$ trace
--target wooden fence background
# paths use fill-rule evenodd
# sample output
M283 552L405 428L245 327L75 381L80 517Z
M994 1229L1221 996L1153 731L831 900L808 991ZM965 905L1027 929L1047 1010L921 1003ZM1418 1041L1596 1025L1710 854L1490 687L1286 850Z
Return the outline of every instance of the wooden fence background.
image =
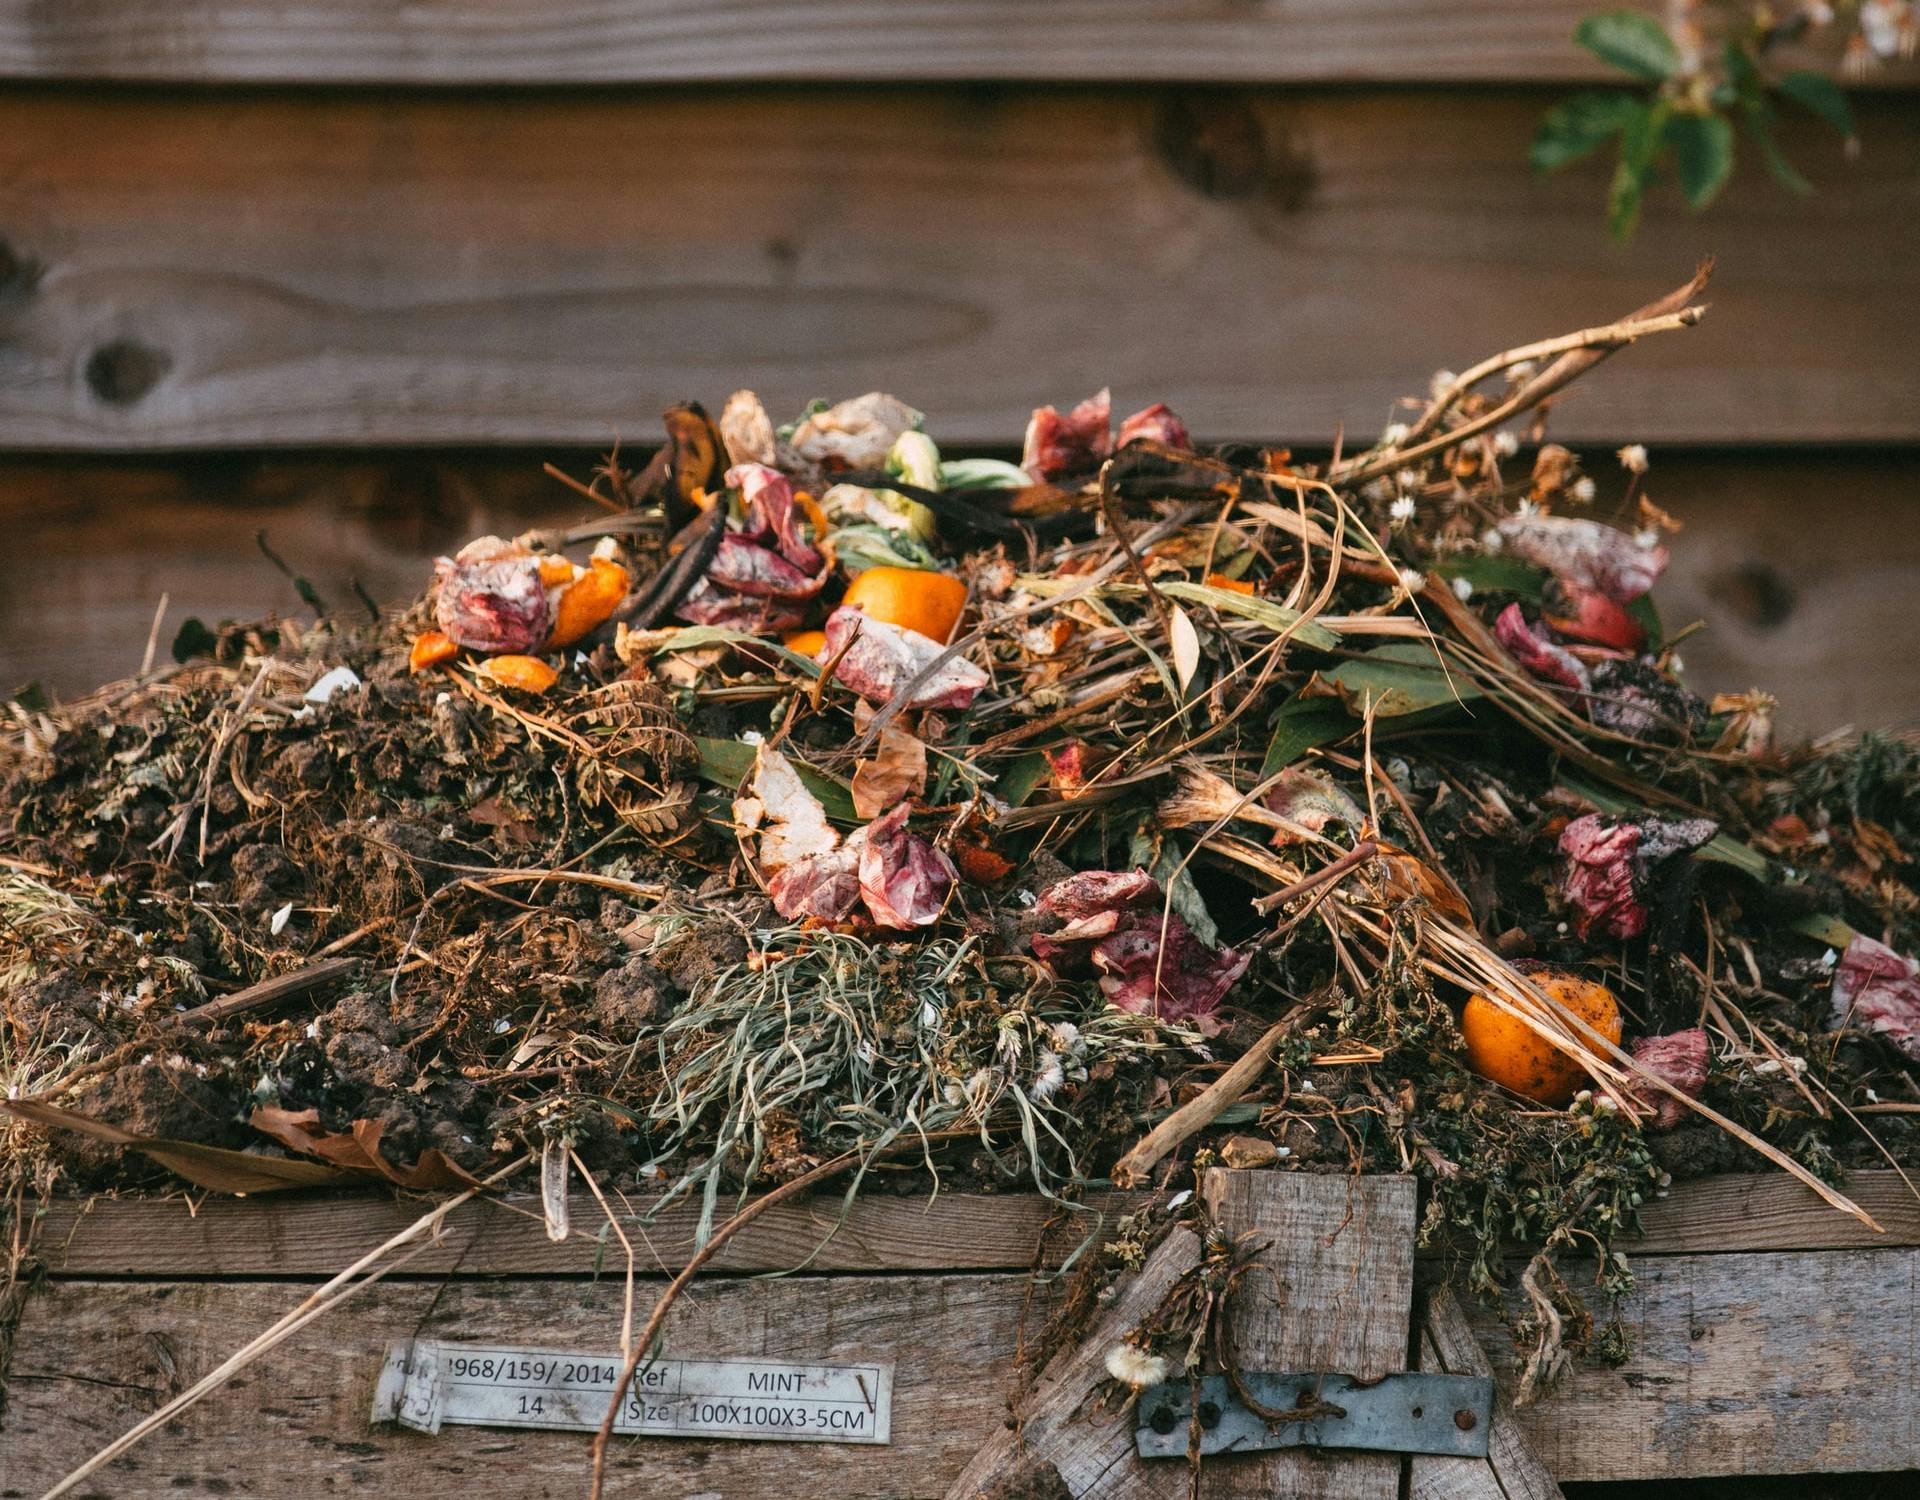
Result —
M389 602L418 589L431 554L475 531L573 511L537 462L650 439L666 404L754 385L776 411L880 386L914 401L949 447L1014 444L1031 407L1112 383L1120 402L1171 401L1203 439L1253 437L1313 445L1377 430L1435 369L1620 314L1683 279L1703 252L1721 256L1706 324L1618 358L1561 405L1554 425L1618 495L1612 446L1649 442L1652 497L1689 522L1661 600L1671 623L1708 622L1684 653L1697 686L1778 690L1793 730L1908 723L1920 708L1920 653L1914 652L1920 423L1920 69L1889 68L1855 93L1865 152L1851 164L1818 128L1787 128L1784 145L1822 190L1796 199L1745 159L1725 200L1699 220L1663 193L1629 248L1603 235L1604 163L1537 181L1524 162L1532 124L1569 87L1597 76L1570 32L1597 0L716 0L309 0L0 0L0 691L34 679L65 695L136 667L161 593L174 621L300 607L253 533L340 603L354 580Z

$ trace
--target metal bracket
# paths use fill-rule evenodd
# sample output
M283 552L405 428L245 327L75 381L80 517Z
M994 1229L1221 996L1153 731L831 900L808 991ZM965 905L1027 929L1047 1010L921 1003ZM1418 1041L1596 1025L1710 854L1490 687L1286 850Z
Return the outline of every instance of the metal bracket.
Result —
M1407 1372L1364 1383L1338 1374L1241 1372L1241 1386L1267 1416L1238 1400L1224 1374L1205 1377L1198 1385L1200 1454L1243 1453L1295 1447L1362 1450L1480 1458L1487 1456L1494 1392L1494 1381L1483 1377ZM1187 1456L1194 1398L1189 1383L1176 1380L1143 1391L1136 1408L1136 1448L1141 1459Z

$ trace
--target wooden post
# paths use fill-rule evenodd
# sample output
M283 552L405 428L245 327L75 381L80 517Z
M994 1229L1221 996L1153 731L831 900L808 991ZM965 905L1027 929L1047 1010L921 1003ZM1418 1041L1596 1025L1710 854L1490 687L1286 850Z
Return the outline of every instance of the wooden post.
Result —
M1236 1299L1231 1322L1237 1361L1243 1369L1341 1373L1369 1380L1407 1368L1414 1270L1415 1186L1412 1177L1323 1175L1215 1170L1206 1174L1202 1193L1217 1220L1232 1233L1252 1232L1269 1245ZM1250 1500L1282 1495L1305 1500L1397 1500L1403 1460L1389 1454L1325 1454L1294 1449L1204 1461L1213 1468L1208 1494Z
M1202 1181L1203 1201L1230 1234L1252 1233L1268 1247L1236 1293L1231 1320L1236 1357L1246 1370L1320 1370L1368 1379L1407 1368L1413 1280L1414 1185L1411 1178L1213 1170ZM1187 1466L1167 1460L1143 1462L1134 1454L1132 1402L1097 1403L1107 1352L1154 1310L1178 1278L1198 1260L1198 1244L1190 1233L1177 1229L1129 1281L1080 1342L1051 1361L1022 1411L1020 1428L996 1434L976 1455L950 1490L946 1500L995 1500L1001 1496L1069 1495L1079 1500L1172 1500L1187 1495ZM1305 1500L1397 1500L1402 1460L1388 1454L1318 1454L1294 1450L1205 1459L1207 1493L1222 1500L1263 1500L1280 1494Z
M1496 1389L1487 1458L1475 1459L1418 1455L1411 1462L1409 1500L1564 1500L1561 1489L1517 1425L1505 1395ZM1493 1371L1452 1291L1442 1284L1427 1292L1418 1360L1421 1371L1490 1377Z

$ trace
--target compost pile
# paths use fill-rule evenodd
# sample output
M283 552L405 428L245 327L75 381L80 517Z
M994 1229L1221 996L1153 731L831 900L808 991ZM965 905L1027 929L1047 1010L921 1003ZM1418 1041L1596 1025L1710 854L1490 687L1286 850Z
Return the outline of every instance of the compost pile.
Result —
M1703 701L1688 691L1652 591L1682 524L1655 503L1641 450L1591 471L1545 437L1548 407L1568 382L1619 347L1695 321L1697 281L1619 324L1501 355L1435 384L1370 446L1309 464L1278 450L1198 447L1164 405L1115 421L1107 395L1033 415L1021 461L942 458L916 410L884 394L816 407L780 428L751 393L668 413L668 444L638 472L612 458L576 486L592 516L571 531L471 541L400 616L194 628L169 665L58 711L12 706L0 835L0 1043L12 1185L87 1189L189 1181L229 1191L368 1180L447 1188L537 1159L553 1205L571 1180L654 1204L694 1197L718 1221L746 1194L843 1162L858 1190L1037 1189L1068 1202L1102 1179L1181 1188L1193 1163L1420 1175L1429 1237L1456 1243L1485 1286L1503 1235L1606 1248L1673 1175L1774 1165L1835 1185L1849 1164L1913 1159L1920 1029L1917 752L1895 738L1776 745L1764 693Z

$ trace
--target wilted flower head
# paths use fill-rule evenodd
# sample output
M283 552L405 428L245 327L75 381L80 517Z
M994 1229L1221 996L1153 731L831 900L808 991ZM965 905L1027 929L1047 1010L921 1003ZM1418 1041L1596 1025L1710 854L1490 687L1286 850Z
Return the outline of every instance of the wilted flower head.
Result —
M1163 1383L1169 1374L1169 1365L1166 1359L1149 1353L1132 1344L1122 1343L1110 1350L1106 1358L1106 1369L1114 1379L1136 1390L1141 1390Z
M1644 474L1649 466L1648 452L1644 445L1636 443L1625 446L1617 451L1617 457L1622 466L1632 474Z

